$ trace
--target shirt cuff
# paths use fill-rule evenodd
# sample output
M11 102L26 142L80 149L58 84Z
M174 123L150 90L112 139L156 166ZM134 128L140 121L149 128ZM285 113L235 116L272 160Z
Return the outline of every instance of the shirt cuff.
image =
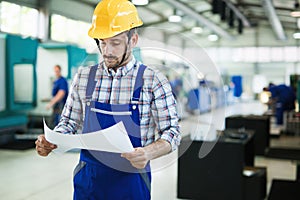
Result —
M161 139L162 139L170 143L171 147L171 150L174 151L175 151L180 144L181 136L179 135L175 135L169 132L165 133L163 133L160 138Z

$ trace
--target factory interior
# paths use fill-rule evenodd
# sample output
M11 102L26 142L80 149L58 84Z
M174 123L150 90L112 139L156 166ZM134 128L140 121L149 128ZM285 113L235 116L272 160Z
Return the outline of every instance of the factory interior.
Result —
M166 155L150 161L152 175L151 190L151 199L156 200L200 199L205 200L299 200L300 194L300 0L131 0L144 24L137 29L139 37L137 46L133 48L133 54L135 59L161 72L168 80L177 103L176 108L180 126L181 142L177 149ZM73 198L73 171L78 162L81 150L75 148L63 153L51 152L46 158L38 155L35 142L39 136L45 132L45 125L54 130L53 111L49 106L53 97L53 86L56 80L54 66L61 65L61 75L66 78L69 89L79 69L98 64L104 60L94 40L88 36L95 8L101 0L0 0L0 199L9 200L65 200Z

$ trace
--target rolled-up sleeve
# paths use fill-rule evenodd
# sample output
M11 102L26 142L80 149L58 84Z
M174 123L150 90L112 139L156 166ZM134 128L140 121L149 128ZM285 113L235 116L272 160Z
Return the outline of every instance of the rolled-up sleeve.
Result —
M152 104L152 114L154 118L160 138L161 139L165 140L171 144L172 151L176 150L180 143L181 138L180 129L178 122L179 118L178 117L176 105L176 101L172 93L171 87L167 78L160 72L156 72L153 83L153 92L154 100Z

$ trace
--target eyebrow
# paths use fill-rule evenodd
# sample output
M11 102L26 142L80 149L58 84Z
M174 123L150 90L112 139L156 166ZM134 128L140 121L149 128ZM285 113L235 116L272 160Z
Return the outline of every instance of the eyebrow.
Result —
M110 39L111 42L121 42L122 40L123 39L119 39L115 38L117 39ZM98 39L103 42L104 42L104 39Z

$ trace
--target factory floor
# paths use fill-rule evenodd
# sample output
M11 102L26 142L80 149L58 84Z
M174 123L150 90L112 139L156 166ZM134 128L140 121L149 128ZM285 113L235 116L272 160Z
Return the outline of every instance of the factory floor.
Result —
M0 195L1 199L10 200L63 200L72 199L72 177L73 170L78 161L79 153L74 151L59 155L53 153L46 157L42 157L38 156L34 149L21 151L13 150L0 150ZM151 195L153 200L172 200L177 199L177 150L167 156L156 160L151 163L152 167L152 191ZM188 134L197 128L202 123L207 123L222 121L218 124L214 123L216 131L224 129L224 117L236 114L263 114L265 107L257 102L247 102L234 104L222 109L217 109L213 112L208 113L182 119L180 123L183 136ZM296 163L289 160L273 159L260 156L255 156L255 166L260 166L267 167L267 188L269 192L272 179L276 178L280 179L295 180L296 174ZM295 144L300 146L300 140ZM278 138L274 140L278 143ZM217 120L220 118L223 120Z

